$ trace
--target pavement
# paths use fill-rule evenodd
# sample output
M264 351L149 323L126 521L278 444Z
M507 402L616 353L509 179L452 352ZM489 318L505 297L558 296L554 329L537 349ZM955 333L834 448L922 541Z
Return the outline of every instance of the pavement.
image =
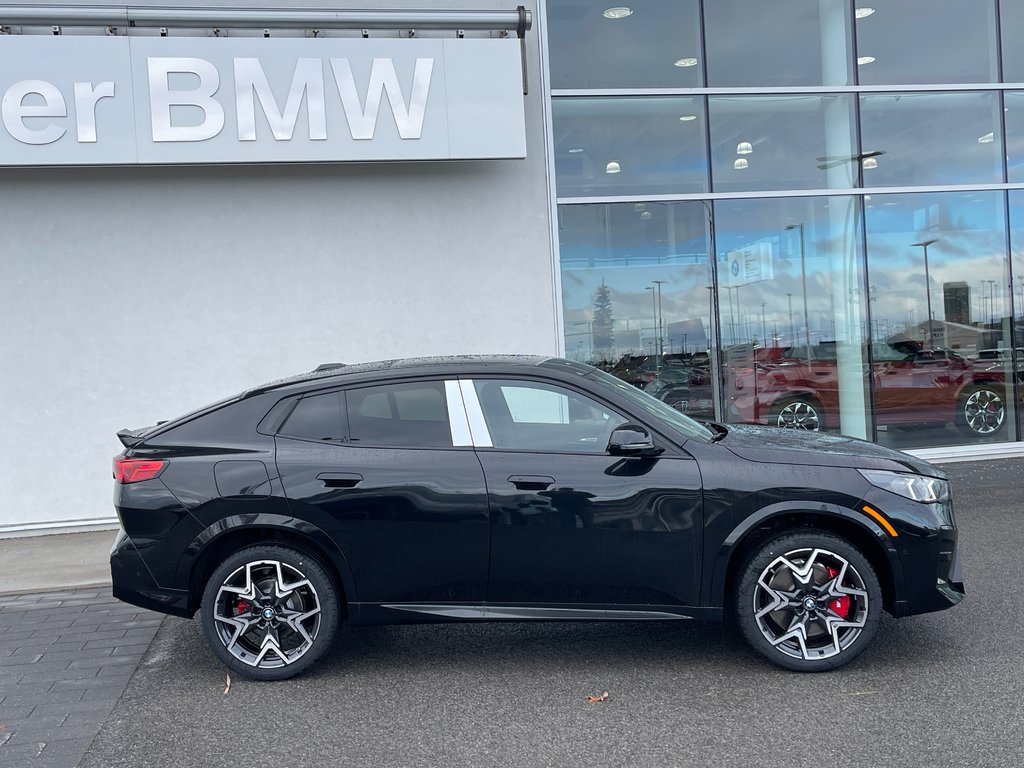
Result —
M770 666L749 650L731 626L684 622L464 624L343 628L337 648L307 674L275 685L228 677L207 649L197 622L156 616L112 601L105 589L0 597L0 766L61 766L85 768L255 765L379 767L450 766L779 766L1010 766L1024 764L1024 658L1017 640L1024 635L1024 612L1018 608L1024 458L944 465L953 477L968 598L953 610L898 620L885 616L872 646L850 666L824 675L797 675ZM606 692L608 700L590 705L584 697Z
M0 594L25 593L53 590L106 585L110 583L109 552L115 537L115 530L94 532L55 534L40 536L0 539Z

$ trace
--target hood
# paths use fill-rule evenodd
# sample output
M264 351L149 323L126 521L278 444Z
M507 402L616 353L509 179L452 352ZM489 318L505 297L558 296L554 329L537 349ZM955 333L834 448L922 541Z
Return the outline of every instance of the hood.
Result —
M770 427L742 425L728 425L728 433L719 443L745 460L766 463L797 464L905 471L947 479L947 474L937 467L906 453L852 437Z

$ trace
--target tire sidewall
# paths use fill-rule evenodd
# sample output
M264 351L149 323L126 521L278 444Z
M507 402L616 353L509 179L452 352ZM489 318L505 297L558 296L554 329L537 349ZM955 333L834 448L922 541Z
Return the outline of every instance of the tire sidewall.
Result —
M832 534L816 531L787 533L773 538L756 548L740 570L733 597L735 620L748 643L763 656L774 664L793 671L816 672L832 670L849 663L867 647L876 633L883 607L881 588L876 574L865 556L846 540ZM847 560L860 575L868 595L868 614L863 628L853 644L832 657L815 660L796 659L783 653L772 645L763 635L754 616L753 603L755 588L762 572L778 557L792 551L808 548L823 548Z
M320 560L306 552L289 546L267 544L247 547L233 554L214 569L205 586L200 609L203 632L212 652L230 671L256 680L271 681L288 679L306 670L329 650L336 634L340 616L340 602L334 581ZM311 648L295 662L279 668L264 669L248 665L233 656L224 645L216 630L218 624L213 614L217 594L227 577L248 563L262 560L276 560L293 567L310 581L317 594L321 608L320 626Z

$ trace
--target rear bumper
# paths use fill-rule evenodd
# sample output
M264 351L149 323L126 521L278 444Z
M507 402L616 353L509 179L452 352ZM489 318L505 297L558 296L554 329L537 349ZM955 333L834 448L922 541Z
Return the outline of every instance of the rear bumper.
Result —
M190 617L187 591L168 589L160 587L143 560L131 539L124 531L120 530L111 549L110 558L113 596L122 601L150 610L182 617Z

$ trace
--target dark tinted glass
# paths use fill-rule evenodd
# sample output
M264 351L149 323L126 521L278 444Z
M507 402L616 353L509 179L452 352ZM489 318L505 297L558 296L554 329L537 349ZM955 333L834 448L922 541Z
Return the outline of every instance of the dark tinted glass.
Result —
M855 185L857 159L853 135L852 98L848 95L788 95L784 96L726 96L709 98L714 191L751 191L758 190L848 188Z
M557 190L560 197L603 195L642 195L703 192L707 190L707 177L703 103L701 99L680 97L650 98L560 98L553 101Z
M602 453L606 451L612 429L626 421L623 417L605 408L589 398L573 391L546 384L508 380L479 380L474 382L494 448L563 452Z
M557 89L582 88L612 88L693 87L701 85L698 1L694 0L648 0L616 3L612 0L550 0L547 5L550 71L552 87Z
M298 402L281 431L283 435L316 440L341 440L345 438L344 420L340 393L335 392L329 394L306 397Z
M856 15L858 75L860 84L987 83L996 81L995 0L863 0ZM1013 43L1019 46L1019 36Z
M452 447L452 442L443 382L418 382L364 388L347 391L347 411L350 428L350 436L353 443L374 446L430 447Z
M775 0L771 2L753 2L749 0L715 0L704 3L708 78L708 86L728 87L842 85L850 84L850 19L846 0Z
M1019 44L1024 37L1024 0L1000 0L999 4L1000 22L1002 40L1003 82L1024 82L1024 45Z
M992 92L966 92L962 93L891 93L861 96L862 147L864 154L864 183L865 187L955 184L997 183L1002 182L1001 139L998 96Z

